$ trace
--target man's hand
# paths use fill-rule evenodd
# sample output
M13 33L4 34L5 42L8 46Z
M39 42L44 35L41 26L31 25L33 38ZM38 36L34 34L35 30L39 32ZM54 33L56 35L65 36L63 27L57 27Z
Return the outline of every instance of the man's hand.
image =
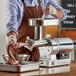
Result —
M19 48L25 45L24 43L17 43L17 39L16 36L10 35L8 39L8 45L12 45L10 46L14 48L14 49Z
M12 53L13 50L14 52L14 49L19 47L17 43L17 38L15 33L14 32L10 32L8 35L8 40L7 49L7 53L9 58L8 61L5 61L9 64L15 64L16 60Z
M16 36L12 35L11 34L8 38L8 45L12 45L10 46L15 47L17 42L17 40Z
M18 47L17 42L17 36L15 32L13 31L12 31L8 33L8 45L10 45L14 48L17 48Z
M45 15L51 15L55 16L55 17L60 19L61 18L64 16L64 12L63 14L62 10L54 8L52 5L47 5L43 12L44 12Z
M56 13L56 9L51 5L47 5L44 11L45 15L55 15Z
M12 49L14 52L12 45L10 43L7 47L8 60L8 61L5 62L8 64L15 64L16 62L16 60L12 53Z

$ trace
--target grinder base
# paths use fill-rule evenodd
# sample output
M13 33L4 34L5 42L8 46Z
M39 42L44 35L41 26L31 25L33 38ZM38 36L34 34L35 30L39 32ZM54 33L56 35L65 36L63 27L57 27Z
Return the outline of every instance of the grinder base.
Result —
M53 67L60 66L67 65L71 63L71 60L69 59L67 59L55 60L44 59L40 59L41 61L40 66L49 67Z

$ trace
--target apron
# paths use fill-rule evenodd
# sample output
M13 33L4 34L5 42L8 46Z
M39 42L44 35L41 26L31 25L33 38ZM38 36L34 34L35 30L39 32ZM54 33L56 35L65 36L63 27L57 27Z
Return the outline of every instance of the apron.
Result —
M18 34L17 41L20 42L25 42L26 40L27 35L28 36L32 39L34 39L34 26L29 26L28 22L29 18L41 18L43 13L41 8L40 1L38 0L39 6L26 6L23 1L24 8L24 12L22 21L20 26L18 30L19 36ZM23 47L14 51L16 52L13 54L27 54L31 55L30 59L28 60L33 61L38 61L40 56L39 51L37 47L33 48L33 50L31 52L27 49Z

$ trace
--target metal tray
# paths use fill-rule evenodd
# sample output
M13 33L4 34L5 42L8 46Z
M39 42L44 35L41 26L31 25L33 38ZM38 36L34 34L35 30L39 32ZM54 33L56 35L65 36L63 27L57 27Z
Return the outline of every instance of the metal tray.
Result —
M37 70L39 69L39 63L33 62L25 62L25 64L17 65L11 65L3 63L0 63L0 71L13 72L24 72L28 71Z

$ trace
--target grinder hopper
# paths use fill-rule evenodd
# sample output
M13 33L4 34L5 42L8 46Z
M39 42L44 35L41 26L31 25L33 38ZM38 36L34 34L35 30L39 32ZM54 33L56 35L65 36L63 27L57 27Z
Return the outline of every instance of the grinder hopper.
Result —
M42 40L42 27L45 26L50 26L59 25L59 19L48 19L36 18L33 18L29 19L29 26L34 26L34 39L37 40Z

